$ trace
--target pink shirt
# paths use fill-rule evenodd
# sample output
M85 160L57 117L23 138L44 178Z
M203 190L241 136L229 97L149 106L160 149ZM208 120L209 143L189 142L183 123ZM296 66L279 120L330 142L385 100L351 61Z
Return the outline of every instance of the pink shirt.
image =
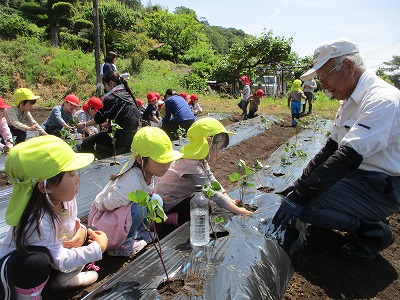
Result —
M5 141L10 140L12 140L12 135L10 131L9 127L5 118L6 117L2 117L0 120L0 132L2 136ZM13 144L9 142L6 142L6 146L10 148L14 147L13 146ZM5 145L1 143L0 144L0 150L4 148Z

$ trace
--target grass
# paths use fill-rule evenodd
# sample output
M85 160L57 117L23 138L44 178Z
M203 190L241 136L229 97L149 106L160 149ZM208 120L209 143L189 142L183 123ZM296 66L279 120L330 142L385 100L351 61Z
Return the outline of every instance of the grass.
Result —
M233 113L240 114L241 112L237 105L240 99L230 98L222 98L217 94L212 94L210 95L205 95L200 97L199 102L200 106L207 112L222 113ZM276 98L270 97L263 97L257 113L260 115L275 115L279 116L286 115L291 115L290 109L287 106L287 97ZM335 116L339 106L339 102L336 100L331 100L322 92L317 92L315 95L317 99L313 104L313 114L329 119L333 119Z

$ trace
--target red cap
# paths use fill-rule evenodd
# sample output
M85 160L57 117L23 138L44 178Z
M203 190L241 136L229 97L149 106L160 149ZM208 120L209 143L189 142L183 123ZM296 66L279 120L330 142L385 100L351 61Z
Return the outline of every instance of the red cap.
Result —
M79 106L79 100L77 96L73 94L70 94L66 96L64 100L75 106Z
M193 102L194 100L198 100L199 98L200 97L196 94L192 94L191 96L190 94L190 99L189 103Z
M262 89L258 89L255 94L257 94L255 95L259 98L262 98L264 94L263 90Z
M0 96L0 108L11 108L11 106L5 103L5 102Z
M247 85L250 85L250 81L248 77L245 75L242 76L238 79L241 81L245 81L246 86Z
M192 94L190 97L190 98L192 101L197 99L200 97L196 94Z
M136 102L139 108L141 108L143 106L144 102L145 101L140 100L142 99L136 98Z
M95 108L93 109L98 110L102 108L103 107L103 103L100 99L96 97L91 97L88 102L84 105L83 105L82 109L86 112L89 107Z
M148 102L150 102L154 100L157 100L157 97L155 93L153 92L149 92L147 95Z
M180 96L186 100L186 102L189 98L189 96L186 92L182 92L178 94Z
M155 93L155 94L157 98L157 100L161 100L161 96L160 93Z

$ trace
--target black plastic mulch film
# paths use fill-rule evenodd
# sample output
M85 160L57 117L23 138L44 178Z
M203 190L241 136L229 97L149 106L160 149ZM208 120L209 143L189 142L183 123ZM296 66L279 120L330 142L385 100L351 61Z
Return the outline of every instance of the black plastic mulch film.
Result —
M185 224L167 236L162 240L163 258L170 278L190 279L185 284L184 291L177 294L173 299L282 299L288 283L294 272L293 265L296 261L297 255L305 242L305 230L301 223L297 222L297 228L288 232L284 232L272 238L267 233L271 227L270 221L278 207L281 197L272 192L268 193L258 192L257 187L247 190L244 202L259 207L251 217L239 217L217 211L212 216L213 220L217 216L224 217L224 223L213 226L215 231L225 231L229 234L218 239L212 238L208 246L192 248L189 241L189 223ZM155 250L150 248L126 267L102 284L83 299L164 299L157 291L158 285L166 279L161 262ZM289 140L289 145L297 144L296 150L302 150L308 156L300 156L290 159L291 164L281 164L281 155L288 155L285 144L277 149L264 165L264 169L257 173L264 185L280 190L286 187L297 178L310 159L317 153L325 142L331 123L324 121L316 121L318 126L312 125L313 129L308 129ZM201 286L200 290L191 283L194 274ZM238 190L230 193L233 198L238 198ZM252 177L252 181L257 185L258 179ZM235 130L240 133L240 124ZM272 175L277 173L285 174L281 176Z

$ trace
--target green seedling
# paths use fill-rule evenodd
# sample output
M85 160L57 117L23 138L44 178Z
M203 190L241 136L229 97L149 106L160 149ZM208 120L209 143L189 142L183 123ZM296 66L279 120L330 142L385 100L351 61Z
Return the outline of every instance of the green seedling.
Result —
M178 128L177 133L179 141L179 145L185 141L187 137L187 133L186 129L181 127L181 126L178 125Z
M116 147L115 149L116 143L115 134L117 130L122 129L122 127L117 124L114 120L111 120L111 125L110 123L111 128L111 132L107 134L111 137L112 141L112 143L114 155L114 161L115 162L111 163L111 166L115 165L119 165L119 164L116 160Z
M263 165L257 159L255 164L251 167L247 166L245 162L243 160L239 160L239 162L237 166L239 172L235 172L229 175L229 178L231 182L237 182L239 187L239 192L240 202L243 202L244 194L245 189L248 187L255 187L254 182L253 184L250 180L250 176L254 174L256 175L262 186L262 182L261 180L256 172L258 170L262 169Z
M202 190L204 195L207 199L210 199L210 197L214 196L216 192L220 192L222 189L222 187L218 181L214 180L207 184L204 185ZM225 221L224 218L220 217L216 217L215 220L215 225L217 225L222 223ZM215 239L217 239L217 233L214 229L214 228L210 218L209 221L209 222L211 230L214 234Z
M78 143L75 139L75 138L70 128L65 127L61 129L60 132L61 139L63 139L72 149L76 149L75 148Z
M161 198L157 198L150 195L146 192L141 190L138 190L128 193L128 199L133 202L146 209L147 211L145 217L147 224L158 223L165 221L167 217L163 209L162 204ZM170 281L168 273L163 259L161 243L158 237L157 231L154 225L154 231L155 237L153 237L153 245L156 250L158 255L160 259L166 275L168 287L169 288ZM150 228L144 224L143 224L146 230L150 233Z

